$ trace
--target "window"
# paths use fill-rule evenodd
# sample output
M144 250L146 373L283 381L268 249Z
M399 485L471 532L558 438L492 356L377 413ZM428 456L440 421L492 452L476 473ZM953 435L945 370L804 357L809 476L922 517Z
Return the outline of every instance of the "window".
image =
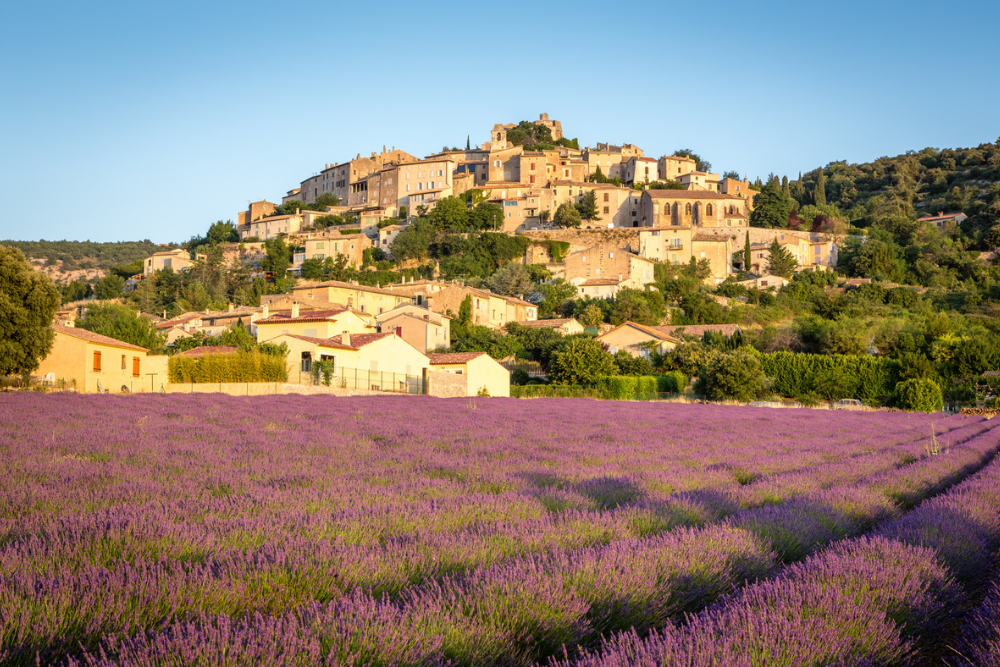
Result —
M692 211L692 207L690 203L686 205L685 210L685 214L687 215L691 215Z
M603 213L605 214L609 214L609 208L610 207L606 206L604 207L603 208Z
M95 351L93 358L93 368L94 372L101 372L101 351Z
M609 193L604 193L603 197L603 201L605 202L609 202Z
M663 210L663 214L666 215L670 215L670 204L665 204Z
M535 183L535 176L536 175L532 174L530 176L530 183Z
M709 203L706 207L706 215L710 215L709 216L713 215L713 205Z
M121 358L121 369L124 370L126 369L126 355L123 354Z
M133 357L132 372L132 377L140 377L140 357Z
M612 259L614 258L614 253L612 252L610 253L609 254L609 258Z

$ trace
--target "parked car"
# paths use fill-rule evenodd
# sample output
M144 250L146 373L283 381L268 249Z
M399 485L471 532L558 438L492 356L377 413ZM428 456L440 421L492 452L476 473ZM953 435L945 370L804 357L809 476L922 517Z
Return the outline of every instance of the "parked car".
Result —
M863 409L863 404L857 399L841 399L833 404L833 409L838 410L859 410Z

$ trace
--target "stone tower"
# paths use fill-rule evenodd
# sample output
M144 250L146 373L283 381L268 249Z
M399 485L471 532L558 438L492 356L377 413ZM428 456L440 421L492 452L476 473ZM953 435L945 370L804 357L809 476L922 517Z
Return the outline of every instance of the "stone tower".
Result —
M502 124L495 124L492 131L490 145L490 151L492 152L506 149L508 145L507 136L507 131Z

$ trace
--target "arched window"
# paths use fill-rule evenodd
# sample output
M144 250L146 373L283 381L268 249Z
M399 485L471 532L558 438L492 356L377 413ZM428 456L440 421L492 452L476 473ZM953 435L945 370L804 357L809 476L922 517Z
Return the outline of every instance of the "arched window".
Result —
M706 215L710 216L713 215L713 205L711 204L707 204L706 209Z
M688 203L685 208L685 215L691 215L692 211L692 207L690 203Z
M663 214L666 215L670 215L670 206L669 204L665 204L663 210Z

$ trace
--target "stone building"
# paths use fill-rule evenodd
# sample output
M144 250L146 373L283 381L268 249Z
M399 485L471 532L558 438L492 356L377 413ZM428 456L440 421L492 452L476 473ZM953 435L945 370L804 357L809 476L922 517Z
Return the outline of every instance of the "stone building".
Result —
M249 225L249 223L271 214L277 209L277 205L265 200L260 200L249 204L247 210L239 212L238 217L238 227L243 227Z
M625 184L630 185L639 182L648 183L659 180L658 166L656 160L640 156L635 156L629 158L624 164L622 180Z
M742 220L746 225L746 200L740 197L708 191L690 190L645 190L642 195L642 212L637 226L650 226L655 227L678 226L720 227L724 228L739 227Z
M371 174L381 170L387 165L419 161L416 157L394 147L388 151L384 146L381 153L371 153L370 157L362 158L359 153L356 158L340 164L327 164L320 173L303 181L294 197L306 203L312 203L320 194L329 193L335 195L343 201L347 201L351 191L351 186Z
M690 157L684 156L670 155L672 156L661 156L657 163L659 180L669 181L667 180L677 181L684 175L696 171L696 161Z

